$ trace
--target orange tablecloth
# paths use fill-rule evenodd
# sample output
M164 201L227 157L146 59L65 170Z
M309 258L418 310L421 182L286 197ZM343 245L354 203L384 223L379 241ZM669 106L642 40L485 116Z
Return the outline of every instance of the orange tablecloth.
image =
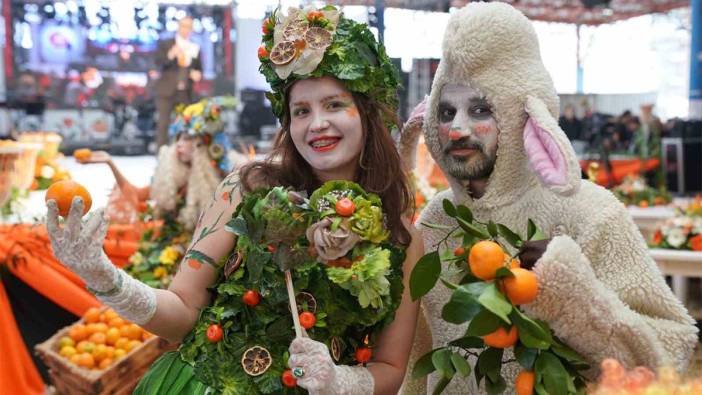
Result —
M96 307L100 305L93 295L87 291L82 280L63 266L53 255L47 233L44 225L14 224L16 225L0 225L0 265L6 265L11 273L42 295L75 315L80 316L90 307ZM8 297L0 281L0 354L5 362L0 370L0 394L44 394L44 384L32 361L17 327ZM136 250L141 228L135 225L111 225L104 246L106 253L116 265L123 266Z
M616 160L609 160L612 167L611 174L606 171L603 161L591 160L580 160L581 169L586 173L590 163L595 162L600 163L599 172L596 180L599 185L606 186L610 186L610 180L612 185L619 185L627 175L634 175L654 170L660 165L660 159L650 159L646 160L634 159L618 159Z

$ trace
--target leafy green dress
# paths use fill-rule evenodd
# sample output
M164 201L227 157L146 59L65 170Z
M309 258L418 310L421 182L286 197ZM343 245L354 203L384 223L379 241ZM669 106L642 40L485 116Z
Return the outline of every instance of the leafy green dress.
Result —
M312 339L326 343L336 364L354 366L356 348L372 346L380 330L393 320L403 292L402 269L404 250L388 243L381 210L379 198L348 182L326 183L308 199L301 202L299 197L282 188L256 192L245 196L226 228L238 236L235 252L219 269L219 280L211 289L214 295L212 304L203 310L194 328L177 351L167 353L157 360L135 389L134 394L302 394L307 392L300 387L286 387L280 379L287 367L288 347L295 336L283 269L291 270L299 313L306 311L315 314L316 324L306 332ZM328 216L331 232L346 228L360 236L360 241L340 258L320 262L304 231ZM353 216L340 218L333 210L335 202L346 197L356 203ZM260 297L260 302L254 306L245 304L243 294L254 289ZM207 335L217 325L223 332L222 340L212 341Z

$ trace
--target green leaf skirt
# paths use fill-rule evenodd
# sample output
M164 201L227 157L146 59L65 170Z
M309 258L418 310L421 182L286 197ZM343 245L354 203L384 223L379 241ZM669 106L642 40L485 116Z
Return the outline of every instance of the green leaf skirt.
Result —
M192 366L182 360L178 351L172 351L166 353L156 360L138 384L133 393L135 395L163 395L167 394L171 395L184 394L211 394L217 392L200 381L194 375Z

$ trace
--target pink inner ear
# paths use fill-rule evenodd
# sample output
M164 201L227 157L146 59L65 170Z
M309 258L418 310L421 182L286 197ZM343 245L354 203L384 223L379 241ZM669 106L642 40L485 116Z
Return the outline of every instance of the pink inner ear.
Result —
M523 137L525 150L532 168L543 183L549 186L558 186L565 185L567 181L567 167L565 158L552 135L538 125L534 119L530 117L525 126Z

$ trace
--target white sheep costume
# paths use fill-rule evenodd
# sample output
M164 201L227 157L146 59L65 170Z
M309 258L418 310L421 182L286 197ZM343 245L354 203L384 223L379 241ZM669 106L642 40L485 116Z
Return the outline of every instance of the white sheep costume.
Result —
M418 221L444 225L455 225L454 221L444 214L441 201L446 198L470 208L478 220L501 222L524 236L529 217L553 240L533 269L539 279L540 291L535 302L522 307L531 317L546 320L559 338L583 355L594 368L603 358L614 357L629 367L640 365L653 367L666 364L685 369L697 340L697 329L682 304L674 297L649 254L644 240L623 205L607 190L581 179L579 165L569 141L557 124L559 102L551 78L542 63L536 34L529 19L506 3L471 3L451 16L443 41L443 56L437 71L427 106L424 129L426 143L437 162L441 151L438 135L438 106L442 88L448 83L468 85L485 96L492 107L499 131L497 158L484 195L474 201L461 181L447 177L452 188L439 194L429 202ZM441 320L441 309L450 298L450 291L439 283L422 301L424 314L430 328L434 348L465 334L467 325L454 325ZM467 379L456 375L443 394L475 394L485 392L477 389L473 376ZM442 230L423 228L426 251L432 251L445 234ZM514 362L502 366L509 393L520 365ZM421 383L406 383L404 393L424 393ZM439 378L436 372L428 378L428 393L434 388ZM415 344L427 343L428 332L419 332ZM456 242L448 248L458 247L459 239L449 238ZM505 352L504 360L513 358L511 352ZM416 348L413 359L424 353ZM593 379L594 369L587 373Z

